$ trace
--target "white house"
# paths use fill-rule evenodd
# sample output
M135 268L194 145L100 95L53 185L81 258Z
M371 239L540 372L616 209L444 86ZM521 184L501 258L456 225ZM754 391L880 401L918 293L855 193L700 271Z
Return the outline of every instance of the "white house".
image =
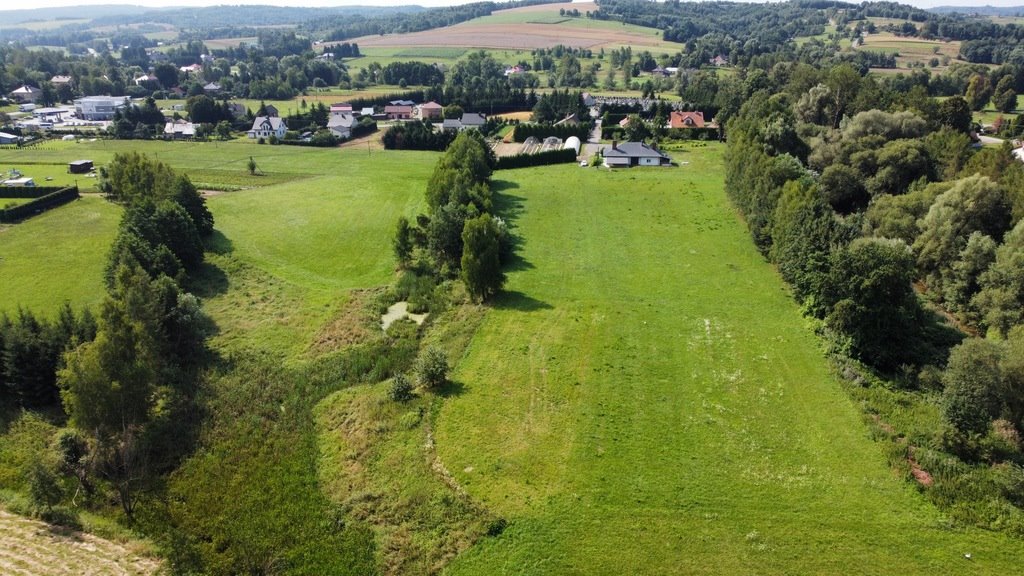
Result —
M352 128L359 122L352 113L337 113L331 115L327 125L327 127L335 137L346 139L351 138Z
M195 124L183 120L179 120L174 122L166 122L164 130L164 137L168 139L191 139L195 137Z
M254 119L253 127L248 131L248 138L267 138L274 136L279 139L283 139L287 130L286 124L284 120L278 117L259 116Z
M74 103L76 116L80 119L93 121L106 120L111 120L114 116L116 111L128 105L128 99L124 97L98 96L90 96L75 100Z
M24 85L8 93L10 97L17 102L28 102L35 103L42 95L42 90L28 85Z

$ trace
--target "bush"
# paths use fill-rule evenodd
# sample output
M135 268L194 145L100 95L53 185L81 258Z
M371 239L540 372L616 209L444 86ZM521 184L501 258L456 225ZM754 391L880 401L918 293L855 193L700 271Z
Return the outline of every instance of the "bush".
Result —
M412 398L413 388L412 382L403 374L397 374L394 377L388 391L389 399L395 402L406 402Z
M575 162L576 158L576 152L572 149L563 149L559 150L551 150L534 154L518 154L511 156L498 157L495 170L510 169L564 163Z
M433 346L429 346L420 354L416 361L414 368L416 375L418 385L429 390L437 390L447 383L447 376L449 368L445 353L439 348Z
M76 199L80 196L77 186L62 189L59 191L47 194L27 203L9 208L0 210L0 222L12 222L26 218L33 215L64 204Z
M564 140L572 136L578 137L582 142L586 142L589 136L591 127L589 123L584 122L577 124L568 124L556 125L549 123L542 123L520 124L515 127L514 136L515 141L521 143L532 137L542 140L548 137L557 137Z

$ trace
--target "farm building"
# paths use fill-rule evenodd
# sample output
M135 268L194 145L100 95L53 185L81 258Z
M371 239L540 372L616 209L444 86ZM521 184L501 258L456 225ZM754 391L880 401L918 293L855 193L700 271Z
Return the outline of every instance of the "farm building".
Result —
M353 108L351 104L347 103L335 103L330 105L329 110L331 114L350 114L353 112Z
M3 132L0 132L0 145L5 145L16 144L20 140L19 136Z
M85 174L91 172L94 168L94 163L90 160L78 160L69 162L68 168L68 172L74 174Z
M614 142L611 146L604 148L603 153L606 166L611 167L656 166L671 166L671 159L666 155L642 142L628 142L620 143Z
M392 120L407 120L412 118L413 112L413 106L411 103L407 104L403 103L397 104L393 103L385 106L384 113L387 119ZM408 102L406 101L394 101L397 102Z

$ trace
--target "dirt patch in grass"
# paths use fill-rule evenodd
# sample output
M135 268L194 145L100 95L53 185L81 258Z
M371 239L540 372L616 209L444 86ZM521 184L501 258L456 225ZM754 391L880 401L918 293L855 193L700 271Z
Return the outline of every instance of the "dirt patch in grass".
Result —
M384 150L383 142L382 140L385 129L379 129L379 130L367 136L347 141L339 145L339 148L361 148L374 151L379 151Z
M908 457L907 459L911 469L911 473L916 481L921 485L925 487L929 487L933 485L934 482L932 476L925 470L921 467L914 457L914 450L912 446L908 451Z
M0 510L0 573L12 575L30 574L34 576L89 574L98 576L115 575L148 575L157 573L162 564L157 560L140 556L124 545L81 532L59 529L43 523Z
M339 312L332 320L322 327L315 337L309 351L316 355L333 351L364 342L379 334L379 329L375 330L377 319L376 311L373 306L373 302L383 290L379 289L355 290L349 293L349 299Z

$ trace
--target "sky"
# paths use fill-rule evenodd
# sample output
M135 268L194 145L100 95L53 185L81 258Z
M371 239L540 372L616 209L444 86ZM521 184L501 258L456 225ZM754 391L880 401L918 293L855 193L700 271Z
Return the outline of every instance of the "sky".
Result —
M232 0L95 0L35 0L22 4L17 8L33 8L92 5L99 4L128 4L155 7L160 6L208 6L218 4L263 4L281 6L318 6L369 5L406 5L415 4L425 6L432 6L460 4L476 0ZM994 6L1024 6L1024 0L902 0L905 3L924 8L944 5L971 6L989 5ZM849 0L853 3L859 3L859 0Z

